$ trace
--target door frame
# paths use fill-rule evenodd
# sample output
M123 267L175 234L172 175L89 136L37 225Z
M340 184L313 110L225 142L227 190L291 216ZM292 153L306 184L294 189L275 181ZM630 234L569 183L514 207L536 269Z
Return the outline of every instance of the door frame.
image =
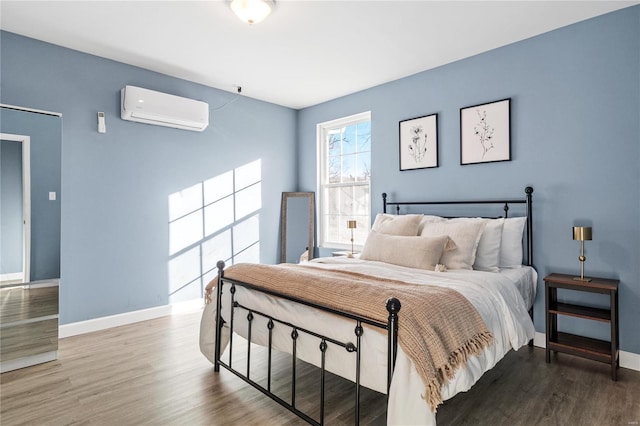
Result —
M0 133L0 139L5 140L18 142L22 144L22 184L23 206L23 264L22 273L23 275L22 282L27 284L30 280L30 262L31 240L31 183L30 160L30 136L5 133Z

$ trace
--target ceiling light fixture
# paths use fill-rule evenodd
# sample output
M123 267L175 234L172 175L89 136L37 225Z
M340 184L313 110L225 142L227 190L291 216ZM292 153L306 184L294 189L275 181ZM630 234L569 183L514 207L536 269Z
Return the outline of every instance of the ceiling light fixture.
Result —
M243 21L251 25L263 21L271 12L275 5L275 0L231 0L230 5L233 12Z

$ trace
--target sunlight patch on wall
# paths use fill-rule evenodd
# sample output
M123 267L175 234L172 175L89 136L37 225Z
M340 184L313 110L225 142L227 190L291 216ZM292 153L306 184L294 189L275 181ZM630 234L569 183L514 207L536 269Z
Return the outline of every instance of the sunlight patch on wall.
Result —
M228 265L241 262L259 263L260 259L260 248L259 244L260 224L259 211L261 207L261 159L244 165L169 195L169 260L168 264L169 302L173 303L202 297L206 285L217 276L217 261L224 260Z

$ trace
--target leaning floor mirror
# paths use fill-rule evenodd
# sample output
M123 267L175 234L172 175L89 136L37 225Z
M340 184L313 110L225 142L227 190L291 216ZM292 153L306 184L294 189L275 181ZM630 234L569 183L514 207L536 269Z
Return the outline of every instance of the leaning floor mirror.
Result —
M315 224L315 192L282 192L281 224L281 263L298 263L305 258L309 260L313 258L314 248Z

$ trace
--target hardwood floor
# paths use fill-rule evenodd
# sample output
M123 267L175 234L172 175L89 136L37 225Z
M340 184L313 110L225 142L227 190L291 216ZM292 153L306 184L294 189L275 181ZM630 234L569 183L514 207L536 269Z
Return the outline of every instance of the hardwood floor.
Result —
M3 426L32 425L300 425L305 423L227 371L214 374L212 366L199 352L198 343L199 312L167 317L60 340L58 360L0 375L0 422ZM457 396L438 409L438 425L636 425L640 420L640 372L620 368L618 382L611 382L607 365L562 354L554 358L551 364L545 364L543 349L526 347L509 354L468 392ZM351 399L345 399L343 392L353 385L331 376L329 386L327 424L352 424ZM384 424L385 396L369 391L365 391L362 424ZM305 388L313 388L319 379L318 370L299 363L299 373ZM273 386L286 397L290 392L286 377L276 376ZM286 369L291 362L289 356L278 356L278 364ZM297 392L298 404L305 406L308 402ZM263 361L252 353L252 365Z

